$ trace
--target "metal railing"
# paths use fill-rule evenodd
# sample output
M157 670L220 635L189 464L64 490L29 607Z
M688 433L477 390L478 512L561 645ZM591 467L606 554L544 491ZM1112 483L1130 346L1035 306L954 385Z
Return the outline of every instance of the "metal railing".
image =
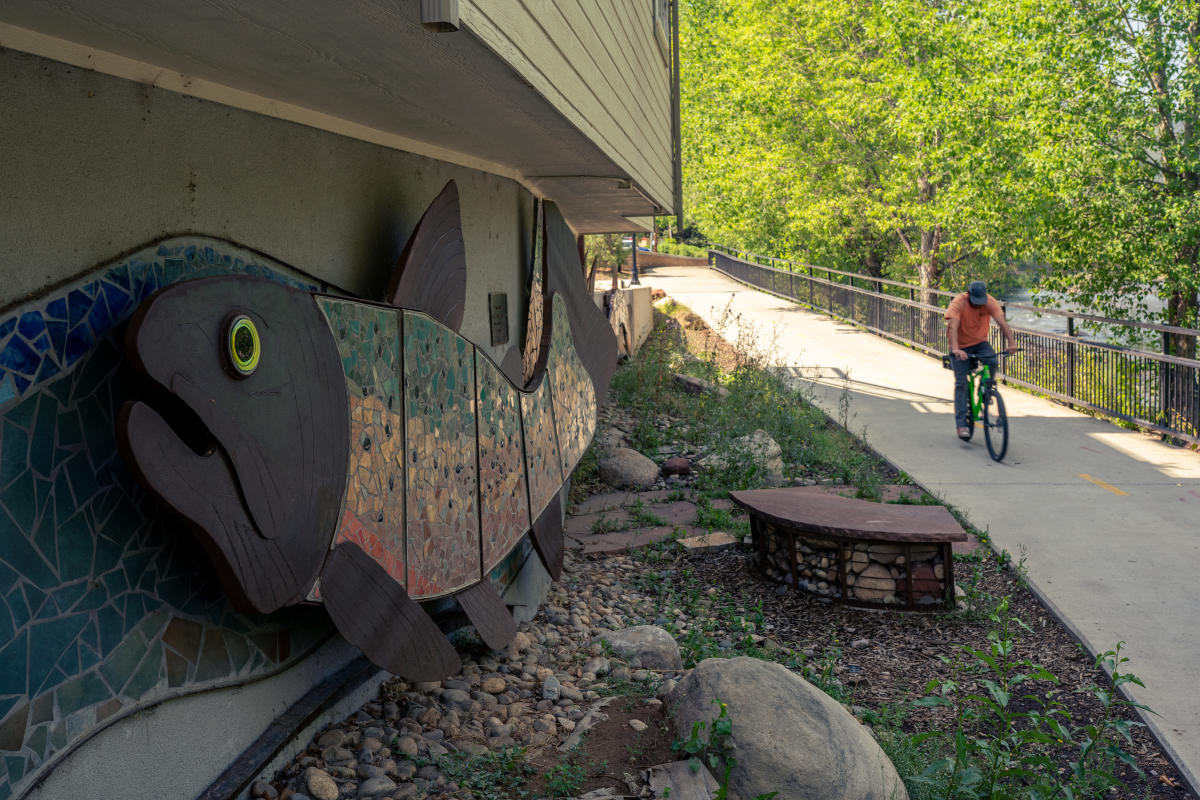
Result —
M1004 307L1064 317L1066 334L1039 331L1010 324L1022 352L1005 363L1004 381L1076 406L1080 406L1177 439L1200 444L1200 361L1107 343L1076 335L1077 320L1119 328L1134 328L1159 334L1166 350L1171 335L1200 336L1200 331L1128 320L1119 320L1075 312L1008 303ZM956 293L924 288L886 279L724 249L709 248L709 265L734 279L807 306L938 357L949 351L943 312ZM1003 343L993 327L993 343L999 350Z

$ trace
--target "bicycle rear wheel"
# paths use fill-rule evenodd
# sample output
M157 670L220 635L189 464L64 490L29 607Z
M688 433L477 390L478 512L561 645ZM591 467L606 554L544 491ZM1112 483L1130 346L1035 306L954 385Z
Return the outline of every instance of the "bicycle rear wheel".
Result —
M1008 443L1008 423L1004 403L999 393L995 388L991 388L984 394L982 419L985 439L988 451L993 460L1001 461L1006 454Z

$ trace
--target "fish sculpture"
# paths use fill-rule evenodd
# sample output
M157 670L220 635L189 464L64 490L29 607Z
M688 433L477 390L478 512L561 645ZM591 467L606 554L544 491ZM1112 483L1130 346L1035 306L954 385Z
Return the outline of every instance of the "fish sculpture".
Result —
M615 339L593 304L539 288L556 285L543 263L535 264L530 329L539 367L528 381L518 365L503 367L458 333L463 314L466 273L456 188L451 182L431 206L410 238L383 304L294 289L266 280L237 276L194 279L161 289L141 305L126 330L126 358L147 387L141 399L125 404L117 420L118 442L126 461L149 492L183 519L202 544L231 600L241 609L265 614L299 602L322 602L340 633L380 667L414 680L433 680L455 673L462 665L453 647L418 602L453 595L489 647L502 648L516 633L515 623L488 576L528 535L551 576L558 577L563 562L560 491L594 434L596 398L605 392L615 358ZM588 333L588 348L576 349L570 313L598 316L576 323Z

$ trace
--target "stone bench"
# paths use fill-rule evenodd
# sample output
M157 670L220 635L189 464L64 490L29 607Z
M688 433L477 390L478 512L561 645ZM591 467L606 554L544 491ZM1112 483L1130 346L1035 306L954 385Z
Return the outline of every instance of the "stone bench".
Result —
M789 487L731 492L730 499L748 512L758 567L771 579L852 605L934 610L954 603L953 542L966 542L969 536L943 506L885 504L836 496L819 487Z

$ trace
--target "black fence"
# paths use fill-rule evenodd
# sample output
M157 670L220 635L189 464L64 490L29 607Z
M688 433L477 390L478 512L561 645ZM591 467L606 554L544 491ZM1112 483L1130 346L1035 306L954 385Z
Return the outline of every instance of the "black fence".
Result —
M1171 335L1198 336L1200 331L1008 303L1005 307L1063 317L1065 334L1037 331L1010 324L1022 352L1004 361L1004 381L1073 405L1084 407L1180 440L1200 443L1200 361L1106 343L1075 334L1079 321L1109 329L1138 329L1137 333L1158 337L1166 348ZM709 249L709 265L739 281L808 306L938 357L949 351L943 313L955 293L923 288L885 279L734 251ZM1000 350L1003 342L993 327L994 345Z

